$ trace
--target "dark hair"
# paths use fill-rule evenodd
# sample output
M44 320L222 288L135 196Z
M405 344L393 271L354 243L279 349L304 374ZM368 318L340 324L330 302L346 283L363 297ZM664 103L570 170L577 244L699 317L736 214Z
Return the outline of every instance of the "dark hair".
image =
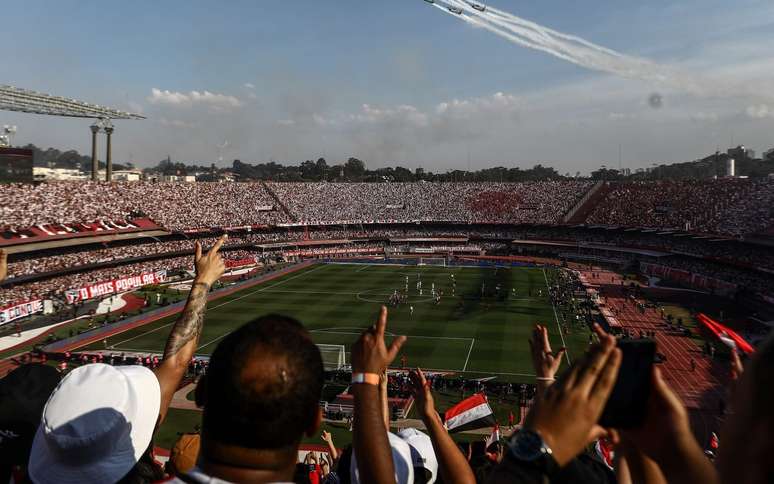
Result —
M224 338L212 354L206 376L200 383L198 400L204 404L202 427L203 438L241 447L259 449L274 449L297 444L305 431L311 427L317 417L323 384L323 364L319 350L304 327L295 319L277 315L267 315L247 323Z

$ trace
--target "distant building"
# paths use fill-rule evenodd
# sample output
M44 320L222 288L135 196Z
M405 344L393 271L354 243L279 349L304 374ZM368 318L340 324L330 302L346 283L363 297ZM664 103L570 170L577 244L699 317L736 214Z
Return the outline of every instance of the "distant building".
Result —
M35 181L71 181L84 180L88 179L88 174L77 169L56 168L40 167L33 167L33 177ZM101 175L102 179L104 179L104 175Z
M196 182L196 177L193 175L162 175L158 177L158 181L167 182L180 182L191 183Z
M0 147L0 182L32 182L34 177L33 168L33 150L25 149Z
M735 148L732 148L727 151L728 156L737 160L753 159L755 155L755 152L746 148L745 146L740 145Z
M142 172L139 170L118 170L113 172L113 181L125 181L129 182L134 181L140 181L142 178Z

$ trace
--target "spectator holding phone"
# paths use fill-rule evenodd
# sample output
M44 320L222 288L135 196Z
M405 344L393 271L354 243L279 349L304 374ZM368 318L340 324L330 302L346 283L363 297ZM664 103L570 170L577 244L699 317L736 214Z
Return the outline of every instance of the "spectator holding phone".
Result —
M597 422L615 382L622 354L615 346L615 338L606 335L596 344L560 378L553 383L554 375L562 361L553 355L549 343L547 329L537 325L530 341L536 373L547 378L533 408L527 416L523 429L513 436L503 461L490 474L488 482L499 483L513 482L536 483L544 481L598 483L615 482L614 477L603 464L582 453L585 447L598 438L607 434L606 430L598 426Z

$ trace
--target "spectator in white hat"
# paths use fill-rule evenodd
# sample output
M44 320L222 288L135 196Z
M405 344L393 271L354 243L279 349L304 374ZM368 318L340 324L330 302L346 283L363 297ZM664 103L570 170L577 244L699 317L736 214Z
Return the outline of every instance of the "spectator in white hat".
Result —
M150 443L159 414L161 395L159 383L152 371L142 366L113 367L105 364L89 364L74 370L64 378L47 402L32 448L29 470L30 478L37 483L117 482L131 470L144 454Z
M38 484L53 483L111 483L123 480L133 481L133 473L143 473L142 478L157 479L159 473L138 464L144 456L148 456L154 430L164 419L172 399L194 353L202 329L208 292L211 286L224 272L224 264L218 252L225 239L225 235L203 256L200 244L196 244L195 259L196 275L186 306L172 329L165 348L163 361L155 371L139 366L113 367L101 364L86 365L75 370L65 377L54 391L46 404L38 431L34 439L29 465L29 475Z
M387 433L391 456L391 460L394 467L394 482L398 484L413 484L415 481L414 464L410 445L402 438L390 432L391 433ZM352 484L364 484L372 481L361 477L358 467L357 457L357 450L353 450L350 466L350 475Z
M432 442L428 435L414 428L404 428L396 434L409 445L414 469L414 484L432 484L436 481L438 474L438 461L436 457Z

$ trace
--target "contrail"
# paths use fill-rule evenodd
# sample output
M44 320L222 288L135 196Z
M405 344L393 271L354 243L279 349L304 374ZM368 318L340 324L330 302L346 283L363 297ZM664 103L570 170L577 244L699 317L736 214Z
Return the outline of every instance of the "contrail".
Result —
M543 52L558 58L585 68L608 73L630 79L636 79L659 84L701 95L729 96L729 86L722 86L690 75L668 66L661 65L649 60L629 55L595 44L580 37L560 32L500 10L487 6L484 12L475 9L464 0L443 0L444 4L462 10L462 14L453 13L443 4L435 3L435 7L472 25L483 28L519 45ZM735 89L737 95L749 95L754 94L745 88Z

